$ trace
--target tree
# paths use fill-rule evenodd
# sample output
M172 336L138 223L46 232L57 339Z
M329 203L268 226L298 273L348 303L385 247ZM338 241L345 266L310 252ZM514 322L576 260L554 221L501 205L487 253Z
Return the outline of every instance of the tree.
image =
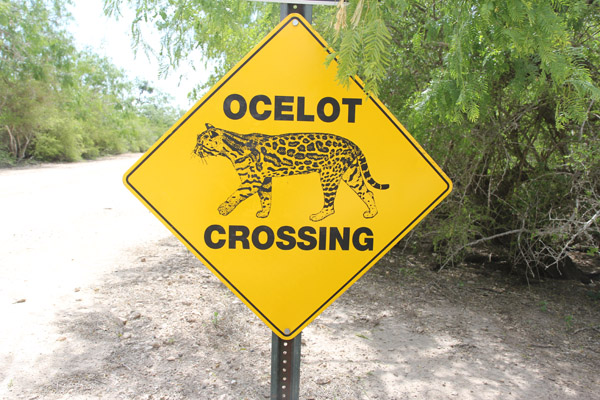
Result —
M382 96L453 178L456 192L438 213L445 218L437 228L431 228L435 242L445 256L444 265L464 253L473 242L480 243L491 238L506 249L511 262L534 276L549 266L563 265L568 250L577 244L592 251L599 246L598 214L600 201L598 116L599 82L598 59L599 55L598 26L600 3L584 1L514 1L507 2L485 1L451 2L393 2L383 15L393 34L394 50L387 79L383 83ZM411 93L402 102L398 102L397 93Z
M56 1L54 12L48 9L43 1L30 0L25 2L1 1L0 6L0 63L0 123L6 146L11 155L18 160L24 158L39 130L47 104L52 102L52 94L57 86L68 83L69 70L74 49L65 39L64 33L54 28L52 20L60 15L60 2Z
M64 8L66 1L56 0L51 3L43 0L0 0L0 108L0 162L9 164L28 158L49 161L72 161L107 154L146 150L173 122L179 112L168 105L171 100L161 93L153 90L147 83L143 85L133 82L119 69L106 59L89 52L78 52L73 45L73 39L61 28L68 19Z

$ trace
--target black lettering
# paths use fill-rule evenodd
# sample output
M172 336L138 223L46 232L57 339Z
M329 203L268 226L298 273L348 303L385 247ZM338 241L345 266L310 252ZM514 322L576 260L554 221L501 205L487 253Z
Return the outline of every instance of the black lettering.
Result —
M326 250L327 248L327 241L326 243L327 235L327 227L320 227L319 230L319 250Z
M254 247L260 250L264 250L268 249L273 245L274 239L274 234L271 228L267 226L262 225L255 228L252 234L252 243ZM267 236L267 239L265 243L261 243L260 238L260 234L264 232Z
M340 112L340 106L337 100L331 97L325 97L318 102L317 109L317 114L323 122L331 122L335 121L338 117ZM332 111L330 115L325 115L325 106L329 103L332 107Z
M356 98L343 98L342 100L342 104L347 105L348 105L348 121L349 123L353 123L355 122L356 110L356 106L362 104L362 99Z
M262 121L268 119L271 114L271 110L266 109L261 113L258 112L257 107L258 103L261 102L266 105L271 105L271 101L268 96L264 95L257 95L252 98L250 102L249 109L250 113L254 119Z
M314 249L317 245L317 239L312 235L316 235L316 231L313 227L307 226L303 226L298 231L298 238L305 242L298 242L297 245L299 249L306 250L310 250Z
M340 234L338 227L331 227L330 230L329 246L329 250L336 250L336 241L340 246L341 250L349 250L350 240L350 227L343 227L343 234Z
M226 230L222 226L218 225L212 225L205 229L204 238L205 242L207 246L213 249L220 249L225 245L226 241L225 239L219 239L218 241L214 242L212 238L213 231L221 234L226 234Z
M372 230L366 227L361 227L352 232L350 227L321 227L303 226L296 231L293 226L281 226L277 230L265 225L258 226L251 231L249 227L241 225L231 225L227 227L215 224L207 227L204 233L205 244L212 249L222 249L228 244L228 249L251 249L266 250L271 249L274 245L281 250L292 250L296 248L303 250L327 250L332 251L339 250L348 251L351 245L358 251L372 251L374 246L374 239Z
M290 235L295 233L295 229L290 226L281 226L277 231L277 237L282 240L276 242L277 247L282 250L289 250L293 249L296 245L296 241L295 237Z
M359 227L354 233L352 239L353 245L357 250L362 251L369 250L373 250L373 232L369 228L365 227ZM360 237L362 234L367 235L362 243Z
M250 233L249 228L245 226L231 225L229 228L229 249L236 249L236 242L241 242L243 249L249 249L250 247L248 237Z
M294 121L294 114L284 114L284 112L293 112L293 104L292 106L294 100L293 96L275 96L274 117L275 120Z
M236 94L231 94L224 100L223 107L224 112L227 117L231 119L236 120L241 119L245 115L247 108L247 104L243 96ZM233 113L231 106L234 101L238 102L239 108L237 112Z
M298 96L297 101L297 108L298 106L297 115L297 121L314 121L314 115L306 115L305 112L305 97Z

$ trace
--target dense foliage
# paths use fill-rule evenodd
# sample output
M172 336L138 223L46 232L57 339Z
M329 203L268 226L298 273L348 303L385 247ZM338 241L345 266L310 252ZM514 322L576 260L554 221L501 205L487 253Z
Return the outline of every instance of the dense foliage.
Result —
M597 253L600 234L598 220L600 209L600 63L600 2L584 0L566 1L489 1L388 1L384 6L383 18L392 35L391 59L381 86L381 96L454 180L455 188L453 194L438 212L438 219L429 220L427 232L445 258L443 266L472 246L490 239L507 251L513 265L521 267L531 275L536 275L540 269L559 264L574 246Z
M0 0L0 164L9 164L31 158L50 161L70 161L107 154L144 150L173 123L177 115L175 110L165 105L168 101L164 94L156 93L145 82L133 82L106 59L91 53L77 51L70 36L64 29L67 19L64 1L51 2L40 0Z
M313 23L337 52L333 55L339 62L338 78L343 85L351 75L357 74L366 81L367 90L381 98L454 181L454 193L415 232L436 247L442 267L456 261L475 244L499 244L513 264L530 276L538 273L540 268L560 264L569 250L578 247L591 253L598 252L600 205L600 0L351 0L336 7L313 7ZM137 11L133 29L138 33L141 22L152 23L162 32L162 54L173 66L184 60L189 51L200 48L216 68L211 83L230 68L279 21L279 5L237 0L218 1L105 0L107 13L117 14L123 2Z

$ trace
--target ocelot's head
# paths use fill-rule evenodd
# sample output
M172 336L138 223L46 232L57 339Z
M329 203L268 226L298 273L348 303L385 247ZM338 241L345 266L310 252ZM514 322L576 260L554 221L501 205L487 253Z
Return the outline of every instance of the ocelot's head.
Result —
M209 156L215 156L221 154L223 149L223 139L221 129L216 128L210 124L206 122L206 130L201 133L197 135L197 141L196 145L194 149L194 154L202 158Z

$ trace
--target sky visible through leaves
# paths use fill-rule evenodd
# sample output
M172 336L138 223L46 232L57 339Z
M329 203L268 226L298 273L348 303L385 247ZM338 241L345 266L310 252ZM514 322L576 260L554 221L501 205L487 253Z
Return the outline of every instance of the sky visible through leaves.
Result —
M208 76L204 69L204 59L191 60L197 70L195 71L186 62L175 71L170 71L167 77L159 77L160 66L153 55L147 56L141 49L136 53L132 48L132 42L130 38L130 23L133 18L129 15L124 15L117 20L112 17L106 17L102 12L103 0L76 0L73 5L69 7L74 19L67 28L74 38L77 46L80 50L88 47L97 54L108 57L114 65L125 70L132 80L137 77L148 82L154 87L174 97L174 105L184 110L188 110L195 103L187 98L188 92L197 84L205 82ZM154 35L157 45L158 49L158 35ZM129 12L124 7L123 12ZM151 34L151 29L147 32Z

